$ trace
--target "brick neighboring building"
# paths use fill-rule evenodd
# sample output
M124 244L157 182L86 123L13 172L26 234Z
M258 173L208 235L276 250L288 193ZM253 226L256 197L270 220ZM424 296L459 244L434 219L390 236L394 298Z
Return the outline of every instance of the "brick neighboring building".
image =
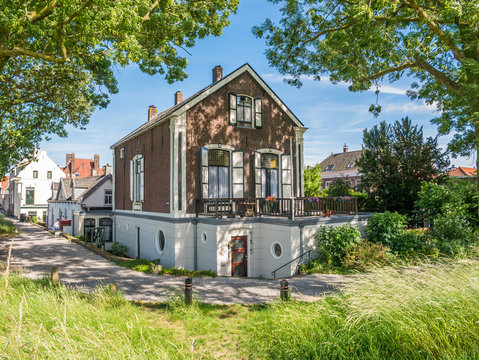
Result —
M456 178L467 179L477 179L477 170L476 168L462 167L458 167L453 169L452 169L448 172L447 173L448 176Z
M0 183L0 209L5 210L7 210L9 206L9 199L8 195L9 191L8 192L9 182L9 176L5 176L5 177Z
M303 133L307 130L299 120L250 66L246 64L224 77L221 66L213 68L213 83L183 101L182 92L174 93L174 106L158 114L155 106L149 106L147 122L112 145L114 156L114 239L129 247L128 256L152 259L160 258L162 266L179 268L212 270L223 276L255 276L272 277L271 272L299 255L308 244L303 244L303 237L314 229L306 227L300 231L298 222L288 218L256 216L273 207L266 200L267 196L279 198L273 208L283 216L288 212L291 216L292 196L304 197L303 176ZM291 276L299 263L295 262L279 271L277 276ZM343 217L341 221L358 221L357 217ZM325 222L319 219L313 227ZM219 213L228 215L217 219Z
M333 153L320 163L322 174L322 189L327 188L336 180L341 179L349 183L354 190L361 182L361 174L356 163L360 157L362 152L361 150L353 151L349 151L346 143L343 148L343 152L334 154Z

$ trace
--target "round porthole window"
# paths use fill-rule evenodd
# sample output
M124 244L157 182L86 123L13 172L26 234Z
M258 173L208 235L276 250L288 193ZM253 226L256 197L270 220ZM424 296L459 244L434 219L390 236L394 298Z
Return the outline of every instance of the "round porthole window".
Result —
M161 229L158 234L157 245L158 252L160 253L160 254L164 252L165 248L165 244L166 242L164 233Z
M273 257L277 258L279 259L282 255L282 248L280 244L278 243L274 243L272 246L272 253Z
M201 237L201 241L204 245L207 241L207 235L206 233L202 233Z

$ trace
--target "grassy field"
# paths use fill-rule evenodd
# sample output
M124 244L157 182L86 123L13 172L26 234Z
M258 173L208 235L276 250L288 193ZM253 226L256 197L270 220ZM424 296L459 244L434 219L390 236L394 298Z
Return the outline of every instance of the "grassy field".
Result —
M9 220L0 215L0 237L10 236L15 234L15 227L12 221Z
M30 281L17 276L10 276L7 289L4 276L0 278L0 358L11 359L51 358L56 359L260 359L479 359L479 264L475 262L397 269L387 268L360 275L340 294L335 294L313 303L278 303L262 306L213 306L196 302L187 308L178 296L165 304L133 304L102 289L93 295L80 294L62 287L51 286L48 281Z

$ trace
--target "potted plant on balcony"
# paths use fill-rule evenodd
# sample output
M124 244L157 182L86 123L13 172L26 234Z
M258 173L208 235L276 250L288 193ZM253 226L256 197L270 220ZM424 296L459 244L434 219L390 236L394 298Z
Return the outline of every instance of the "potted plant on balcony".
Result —
M312 215L313 210L314 211L319 212L319 203L320 199L321 198L312 196L307 198L306 199L305 205L306 215Z
M272 213L276 208L276 206L277 198L274 196L269 196L265 198L264 203L263 213L267 215Z

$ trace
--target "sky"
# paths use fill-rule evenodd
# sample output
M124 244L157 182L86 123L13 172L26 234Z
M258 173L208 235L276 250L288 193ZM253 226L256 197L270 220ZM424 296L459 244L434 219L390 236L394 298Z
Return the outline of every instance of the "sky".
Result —
M283 76L270 66L264 54L266 47L264 40L256 38L252 33L252 27L260 24L268 17L274 20L279 19L279 6L263 0L240 0L238 12L230 17L231 24L225 28L221 36L197 40L196 45L183 54L188 60L188 79L170 85L160 75L152 76L142 73L136 65L115 69L120 93L111 96L111 102L107 108L94 111L86 130L70 127L68 138L53 137L51 141L41 143L41 147L59 165L65 165L65 154L74 152L77 158L93 158L93 154L99 154L101 165L112 164L111 145L124 136L147 121L147 107L155 104L160 112L174 105L174 92L181 91L185 99L212 82L212 70L215 65L222 65L224 77L245 63L249 63L309 130L304 135L304 163L309 166L320 162L332 153L342 152L343 145L347 144L350 151L361 149L363 129L372 127L384 120L389 123L407 116L416 124L423 126L425 136L436 136L438 129L428 121L438 115L433 108L420 101L412 102L405 94L411 79L404 79L392 84L384 83L380 89L379 104L383 107L380 116L376 119L368 111L369 106L377 101L373 90L357 93L350 92L345 82L334 86L325 76L320 82L304 79L302 88L298 88L285 84ZM475 167L475 158L451 159L451 165ZM439 137L440 146L445 148L451 136Z

